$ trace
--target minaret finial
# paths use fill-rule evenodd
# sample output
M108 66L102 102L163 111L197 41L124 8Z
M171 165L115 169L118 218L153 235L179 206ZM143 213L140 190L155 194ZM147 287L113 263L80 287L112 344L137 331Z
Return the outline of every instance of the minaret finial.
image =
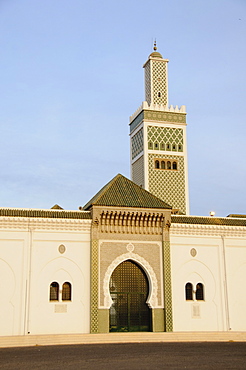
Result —
M156 51L157 49L156 43L156 39L155 38L153 50Z

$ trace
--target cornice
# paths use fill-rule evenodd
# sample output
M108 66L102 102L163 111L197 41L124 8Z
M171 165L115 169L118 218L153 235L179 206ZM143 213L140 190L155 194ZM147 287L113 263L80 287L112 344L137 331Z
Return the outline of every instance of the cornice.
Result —
M170 236L183 235L195 236L199 235L204 236L216 236L237 237L246 237L246 227L240 226L236 226L214 225L210 225L188 224L184 224L172 223L170 229Z
M54 231L58 230L77 231L89 232L91 230L91 226L92 220L84 219L75 219L39 218L17 217L0 217L0 229L5 230L9 229L10 230L22 230L26 231L33 230L50 230Z

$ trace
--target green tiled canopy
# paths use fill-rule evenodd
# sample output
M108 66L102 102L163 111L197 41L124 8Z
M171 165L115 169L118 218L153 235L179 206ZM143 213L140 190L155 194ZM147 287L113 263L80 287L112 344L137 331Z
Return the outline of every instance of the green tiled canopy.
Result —
M123 207L146 208L152 208L171 209L172 207L166 203L142 188L133 182L122 175L118 174L95 195L84 207L84 210L88 210L92 205L108 206Z

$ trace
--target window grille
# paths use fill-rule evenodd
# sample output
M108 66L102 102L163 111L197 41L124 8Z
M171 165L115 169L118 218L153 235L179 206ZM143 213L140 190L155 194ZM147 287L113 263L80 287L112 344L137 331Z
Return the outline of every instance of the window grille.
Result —
M52 282L50 285L50 301L58 301L59 299L59 284L56 282Z
M65 282L62 287L62 301L71 301L71 284L69 282Z

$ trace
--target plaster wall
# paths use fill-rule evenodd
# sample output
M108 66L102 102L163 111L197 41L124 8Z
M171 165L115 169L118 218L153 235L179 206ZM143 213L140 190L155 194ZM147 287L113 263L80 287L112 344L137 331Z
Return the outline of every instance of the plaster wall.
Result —
M226 313L224 287L224 276L222 246L222 237L190 236L181 235L177 236L171 235L171 251L173 307L174 331L221 331L226 330ZM193 294L193 300L187 301L185 295L185 284L191 282L195 291L197 283L202 283L204 287L204 300L200 301L196 301L194 292Z
M24 330L25 318L26 281L27 251L28 236L26 232L17 231L11 232L5 231L1 231L0 250L0 287L1 293L0 316L0 335L4 336L9 335L18 335L23 334Z
M83 235L75 232L34 232L32 238L31 273L30 298L29 304L30 308L30 320L28 323L28 333L34 334L65 333L89 333L90 311L90 237L89 233ZM57 282L59 285L59 301L49 301L49 287L52 282ZM62 301L62 286L64 282L70 282L72 289L72 296L71 301ZM65 245L65 252L61 254L59 251L59 245Z
M19 229L15 227L17 219L8 220L7 230L1 230L0 251L0 280L1 294L0 317L0 335L10 335L72 333L90 333L90 221L69 221L69 225L65 221L53 220L52 227L46 228L45 219L40 228L24 227ZM62 301L61 291L63 282L70 282L72 287L72 301ZM55 281L59 283L60 288L59 301L50 301L50 284ZM60 253L59 246L64 245L64 252Z
M225 246L226 270L227 280L227 285L226 285L228 296L228 325L230 330L235 331L246 331L246 296L245 292L246 272L246 240L243 238L227 238L224 240Z

